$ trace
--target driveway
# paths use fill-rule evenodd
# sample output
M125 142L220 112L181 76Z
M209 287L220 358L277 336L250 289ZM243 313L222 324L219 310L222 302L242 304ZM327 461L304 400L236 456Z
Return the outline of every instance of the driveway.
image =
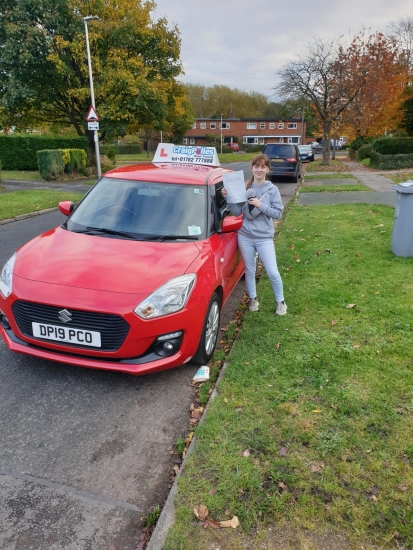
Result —
M0 548L15 550L132 550L136 547L144 516L156 505L162 506L167 496L174 459L171 450L177 439L188 434L189 407L196 397L191 382L197 366L189 364L161 373L136 378L125 374L78 368L11 353L1 339L0 353ZM34 236L61 223L66 218L58 211L0 226L0 265L4 263L18 247ZM232 319L244 295L244 285L241 281L223 312L223 325ZM284 204L288 203L297 184L278 184ZM230 168L244 169L248 178L247 163L240 163ZM51 184L55 190L61 184ZM7 188L9 182L1 182ZM68 184L62 184L63 192Z

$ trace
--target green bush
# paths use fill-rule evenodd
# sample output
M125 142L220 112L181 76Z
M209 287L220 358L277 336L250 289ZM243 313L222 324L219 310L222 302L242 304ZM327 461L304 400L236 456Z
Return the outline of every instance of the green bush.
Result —
M56 150L42 150L36 152L38 164L38 169L41 176L44 180L48 181L52 179L52 178L56 179L63 174L65 167L64 159L63 161L64 154L63 150L54 149Z
M383 170L395 170L405 168L413 168L413 153L407 154L396 154L382 155L373 149L370 154L370 166Z
M349 146L348 155L349 159L354 160L356 160L357 156L357 150L350 147Z
M138 154L142 152L142 147L138 144L128 144L126 145L104 145L100 146L100 153L106 155L108 151L111 147L115 148L116 154Z
M356 157L358 161L361 161L367 158L370 158L370 156L372 149L373 149L372 144L364 144L358 149L356 153Z
M262 152L264 145L245 145L244 148L247 153L251 153L255 152L258 153Z
M85 170L87 163L87 157L86 152L82 149L68 149L69 156L69 160L65 164L65 172L68 173L76 172L78 173L85 174Z
M381 138L373 140L373 149L382 155L392 155L409 154L413 153L413 137L394 137L392 138Z
M373 142L375 138L366 136L359 136L356 138L348 144L350 149L356 150L357 151L362 145L369 144Z
M111 162L115 163L116 155L116 151L115 147L111 146L112 147L109 147L107 152L106 155Z
M0 181L2 181L2 176L1 172L2 168L2 164L0 160Z
M224 147L223 145L222 152L223 153L232 153L233 151L234 150L230 147Z
M87 154L88 146L88 141L86 137L67 137L45 136L38 136L31 134L0 135L0 158L2 159L3 169L12 170L38 170L37 151L77 148L84 150Z

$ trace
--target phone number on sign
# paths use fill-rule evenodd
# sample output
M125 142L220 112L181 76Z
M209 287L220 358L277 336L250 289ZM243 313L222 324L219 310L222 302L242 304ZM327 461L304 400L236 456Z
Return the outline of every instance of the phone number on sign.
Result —
M177 162L198 163L208 163L212 164L213 163L213 159L212 158L194 157L170 157L172 158L172 162Z

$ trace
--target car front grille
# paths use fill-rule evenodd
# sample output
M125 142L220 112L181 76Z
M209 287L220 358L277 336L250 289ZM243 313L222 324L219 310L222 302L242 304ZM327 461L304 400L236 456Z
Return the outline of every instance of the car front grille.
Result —
M60 343L55 341L38 338L33 336L32 325L33 322L59 326L71 327L86 330L99 332L101 335L101 347L95 349L98 351L115 351L119 349L123 343L129 331L129 324L121 317L117 315L92 312L73 309L64 306L58 307L18 300L12 305L12 309L15 320L21 333L27 337L34 338L38 341ZM67 309L71 315L71 321L67 324L63 323L59 318L59 314L63 309ZM84 346L80 344L71 344L66 342L62 345L66 346L86 349L91 350L90 346Z

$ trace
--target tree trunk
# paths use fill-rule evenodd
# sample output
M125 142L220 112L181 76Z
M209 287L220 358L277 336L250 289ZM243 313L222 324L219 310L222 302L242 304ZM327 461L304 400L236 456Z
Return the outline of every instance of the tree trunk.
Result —
M321 165L329 165L330 155L330 139L331 125L331 121L325 121L323 127L324 135L323 137L324 141L323 156L322 160Z

